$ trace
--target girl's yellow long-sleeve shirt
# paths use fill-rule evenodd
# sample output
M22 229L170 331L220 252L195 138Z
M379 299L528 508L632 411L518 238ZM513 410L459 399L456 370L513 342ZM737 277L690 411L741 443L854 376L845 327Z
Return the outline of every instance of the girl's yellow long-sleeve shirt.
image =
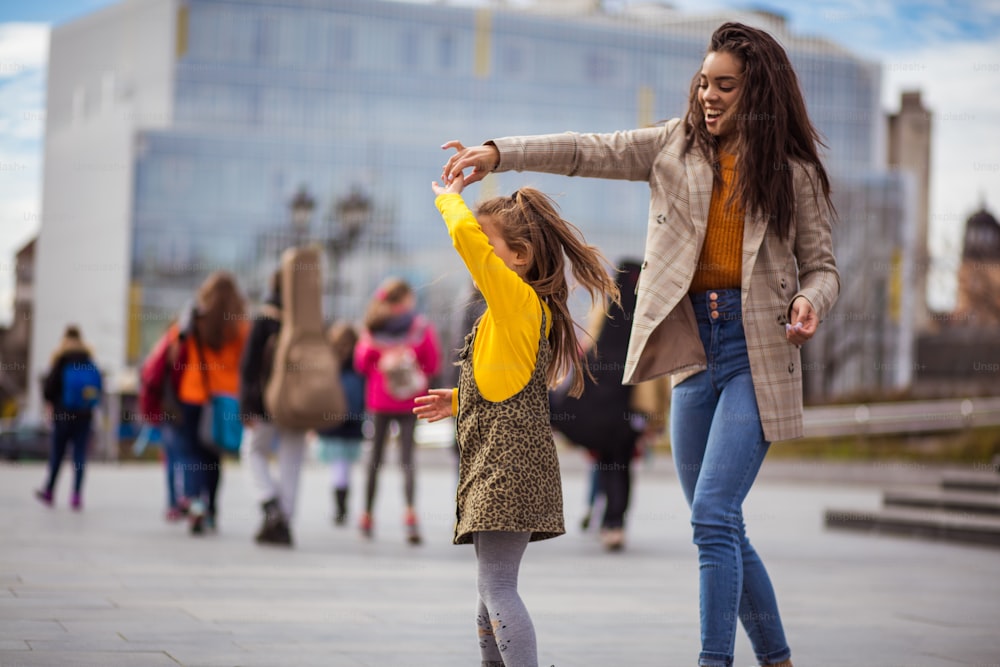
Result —
M473 372L478 390L487 401L498 402L514 396L526 386L533 372L537 357L543 309L546 317L546 336L551 329L551 312L532 287L498 257L477 220L458 193L438 195L435 202L448 228L453 244L487 303L487 308L479 323L473 353ZM452 403L453 414L457 414L458 391L454 391Z

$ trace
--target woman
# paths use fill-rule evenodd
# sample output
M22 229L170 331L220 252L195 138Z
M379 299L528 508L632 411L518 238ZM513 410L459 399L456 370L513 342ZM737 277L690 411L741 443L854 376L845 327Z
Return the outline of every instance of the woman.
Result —
M91 353L84 343L78 327L71 325L66 328L60 345L53 355L50 370L44 381L43 396L51 408L53 421L52 442L48 464L48 475L44 488L36 491L36 497L44 504L52 506L57 477L68 447L71 443L74 474L73 489L70 501L71 508L78 511L82 509L82 488L94 410L102 395L102 382L100 373L94 364Z
M189 526L191 534L201 534L206 529L215 529L217 512L216 499L221 477L220 452L210 443L204 442L199 434L199 423L204 409L213 394L239 395L239 364L249 330L244 301L234 277L226 272L219 271L208 276L199 289L188 332L183 341L185 362L181 371L178 392L182 415L180 436L184 469L185 497L189 499Z
M701 68L692 80L687 115L655 127L608 134L566 134L498 139L470 149L455 141L443 145L458 150L446 163L442 176L447 182L471 168L465 182L479 180L492 171L524 170L581 176L648 181L651 191L647 240L623 380L629 384L672 373L671 430L673 452L681 485L689 505L699 559L701 622L700 666L732 665L737 617L742 621L761 665L792 665L773 589L761 559L746 537L741 508L771 442L802 436L802 389L800 352L839 294L839 277L832 252L830 184L818 154L819 135L809 119L795 73L782 47L767 32L730 22L715 30Z

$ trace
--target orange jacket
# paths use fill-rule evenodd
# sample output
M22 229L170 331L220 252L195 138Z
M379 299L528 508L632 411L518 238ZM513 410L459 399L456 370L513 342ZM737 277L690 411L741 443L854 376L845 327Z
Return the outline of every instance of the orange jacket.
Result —
M249 324L245 321L241 321L237 336L228 342L218 351L202 345L205 359L200 358L198 346L191 335L184 340L187 348L186 362L180 380L178 398L185 403L202 404L206 402L208 397L208 386L213 394L239 395L239 368L241 356L249 333Z

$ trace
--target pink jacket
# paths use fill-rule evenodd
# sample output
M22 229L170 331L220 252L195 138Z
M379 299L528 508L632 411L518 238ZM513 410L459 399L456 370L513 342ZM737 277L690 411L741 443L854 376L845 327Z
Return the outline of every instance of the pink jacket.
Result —
M379 369L379 363L384 351L400 344L374 335L366 330L362 334L355 348L355 367L366 379L366 406L369 411L379 413L410 413L415 405L414 398L400 400L390 395L386 385L386 381ZM406 343L415 353L418 365L429 380L439 371L441 354L439 342L433 325L425 318L417 315Z

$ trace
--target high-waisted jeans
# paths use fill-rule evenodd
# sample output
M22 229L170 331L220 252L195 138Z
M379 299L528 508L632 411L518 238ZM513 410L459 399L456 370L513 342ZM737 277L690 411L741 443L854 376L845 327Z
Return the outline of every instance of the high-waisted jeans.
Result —
M790 657L772 585L762 561L746 536L742 507L770 445L764 438L751 375L741 314L740 289L726 289L690 295L707 358L707 370L685 380L673 388L671 406L671 436L673 455L679 480L691 511L691 521L699 558L701 643L699 666L730 667L733 663L737 617L745 628L760 664L778 663Z

